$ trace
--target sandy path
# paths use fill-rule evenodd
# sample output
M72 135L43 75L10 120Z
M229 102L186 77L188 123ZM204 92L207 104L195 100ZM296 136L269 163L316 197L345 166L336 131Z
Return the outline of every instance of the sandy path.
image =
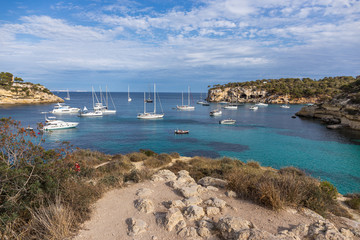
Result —
M158 212L165 212L166 209L161 202L172 200L181 200L183 198L175 193L172 189L163 182L155 182L147 181L145 182L131 185L127 187L110 191L103 196L94 206L94 211L91 220L86 222L79 234L75 238L76 240L125 239L152 239L153 235L160 239L180 239L174 231L168 232L162 227L156 224L155 213ZM228 215L233 216L239 216L252 222L261 230L265 230L271 233L275 233L284 228L288 228L292 225L296 225L300 223L311 223L310 219L300 214L289 211L274 212L247 201L226 197L222 189L216 192L211 191L201 194L201 198L205 200L215 196L226 201L232 208L228 208L220 215L214 218L216 220L222 216ZM155 212L147 214L138 212L134 206L134 202L137 198L136 191L141 188L148 188L154 191L148 198L154 202ZM127 228L126 219L132 217L141 219L150 225L147 232L135 237L131 237L127 235Z

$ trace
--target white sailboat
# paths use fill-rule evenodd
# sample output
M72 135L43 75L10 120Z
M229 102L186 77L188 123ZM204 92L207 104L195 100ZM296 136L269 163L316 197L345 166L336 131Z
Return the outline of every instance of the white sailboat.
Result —
M129 86L128 84L128 102L131 102L132 100L130 97Z
M80 111L79 117L96 117L103 116L103 114L102 110L104 106L99 102L95 92L94 93L94 89L92 86L92 98L94 111L88 111L88 110L85 105L84 108L81 112ZM96 105L95 103L95 97L97 101Z
M93 107L95 111L101 111L104 115L115 114L116 114L116 110L115 105L111 96L110 92L108 92L107 87L106 85L106 93L104 103L105 101L105 106L103 103L103 95L100 87L100 102L98 99L96 95L96 93L94 93L94 95L97 101L96 103L93 103ZM109 104L109 96L114 108L114 110L111 110L108 108Z
M183 91L182 94L182 105L180 106L177 105L177 108L178 110L191 111L195 109L195 107L190 105L190 87L188 87L188 105L184 105L183 102Z
M70 100L70 96L68 88L67 91L67 97L64 98L64 100Z
M164 113L160 114L156 113L156 86L154 83L154 111L155 112L151 113L146 112L146 106L147 102L146 99L146 95L144 91L144 111L143 113L139 113L137 117L139 119L159 119L164 117Z

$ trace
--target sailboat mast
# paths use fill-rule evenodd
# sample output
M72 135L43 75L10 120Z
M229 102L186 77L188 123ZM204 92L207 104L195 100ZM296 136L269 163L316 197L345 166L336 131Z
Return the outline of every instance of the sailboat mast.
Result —
M188 85L188 106L190 106L190 87Z
M144 115L146 112L146 95L144 91Z
M182 106L184 106L183 101L183 91L182 94Z
M154 115L156 112L156 84L154 84Z
M128 86L128 100L129 98L129 84Z
M108 98L107 85L106 86L106 106L108 109Z
M94 88L92 86L92 95L93 105L93 109L95 105L94 98Z

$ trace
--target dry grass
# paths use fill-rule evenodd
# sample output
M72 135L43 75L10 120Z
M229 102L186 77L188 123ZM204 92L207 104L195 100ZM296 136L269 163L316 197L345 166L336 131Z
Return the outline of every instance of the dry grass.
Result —
M127 155L129 158L131 162L138 162L146 160L149 157L143 153L139 152L137 152L128 154Z
M35 234L38 239L55 240L59 240L64 239L70 236L74 231L73 227L75 222L75 218L72 209L60 203L59 197L56 202L51 204L47 206L42 206L35 210L31 210L32 216L32 221L31 226Z
M155 157L150 157L145 160L144 161L144 166L150 168L159 168L170 163L172 161L172 157L171 159L170 155L166 154L163 153Z
M360 193L356 193L354 194L350 194L344 195L349 198L351 199L346 200L345 203L351 208L358 211L359 213L360 211Z

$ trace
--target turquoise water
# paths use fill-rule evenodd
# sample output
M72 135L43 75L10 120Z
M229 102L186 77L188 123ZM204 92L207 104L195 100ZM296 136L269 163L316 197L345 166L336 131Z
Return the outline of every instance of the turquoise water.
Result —
M278 168L286 166L297 166L315 177L332 182L341 193L360 192L360 132L352 130L328 130L320 122L308 119L290 118L303 106L299 105L292 105L290 109L283 109L276 105L270 105L254 112L248 109L249 105L240 106L238 110L223 110L223 117L209 117L209 111L222 106L217 104L212 104L208 107L195 104L196 109L192 112L183 112L173 109L177 104L181 104L181 93L160 93L161 102L165 115L164 119L156 120L142 120L136 119L136 114L143 111L143 93L135 93L131 95L133 102L127 103L127 93L112 93L117 110L117 115L95 118L80 118L75 115L59 116L58 118L67 121L79 121L79 128L52 132L46 135L46 145L55 146L57 141L69 141L77 147L94 149L112 154L133 152L142 149L151 149L157 152L178 152L183 155L190 156L198 155L212 157L228 156L237 158L243 161L254 160L259 162L263 165ZM33 105L31 106L16 106L0 107L0 117L6 117L11 116L17 120L21 120L24 126L30 125L34 128L37 122L43 121L44 117L40 112L52 110L52 105ZM89 108L91 104L91 93L71 93L71 99L68 103L72 106L81 108L85 105ZM218 121L225 118L232 118L237 120L236 125L219 125ZM173 130L178 129L190 130L190 135L174 135ZM147 104L149 112L153 109L153 104ZM195 101L199 99L199 94L194 94ZM59 93L58 96L64 97L66 93Z

